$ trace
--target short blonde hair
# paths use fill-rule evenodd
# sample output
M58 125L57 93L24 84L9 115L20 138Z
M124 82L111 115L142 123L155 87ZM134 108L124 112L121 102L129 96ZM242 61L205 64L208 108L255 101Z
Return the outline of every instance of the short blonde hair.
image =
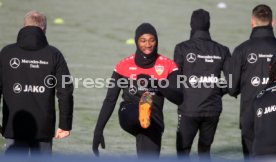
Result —
M24 26L35 26L39 27L45 32L46 32L47 22L46 16L43 14L37 11L33 10L31 11L30 11L25 15L24 20Z

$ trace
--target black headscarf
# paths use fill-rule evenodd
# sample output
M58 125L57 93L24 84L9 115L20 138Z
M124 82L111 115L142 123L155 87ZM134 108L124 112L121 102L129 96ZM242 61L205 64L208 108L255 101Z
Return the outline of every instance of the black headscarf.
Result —
M203 9L200 9L193 11L191 18L190 27L191 25L191 38L192 36L195 32L199 30L202 31L209 31L210 25L210 17L209 12Z
M135 34L135 41L137 49L136 48L135 58L135 62L137 65L138 66L144 68L149 68L153 67L158 56L157 54L158 46L158 39L156 30L151 24L147 23L142 23L141 25L137 27ZM149 54L144 54L138 47L138 40L141 35L143 35L144 34L150 34L154 36L156 40L156 45L153 51Z

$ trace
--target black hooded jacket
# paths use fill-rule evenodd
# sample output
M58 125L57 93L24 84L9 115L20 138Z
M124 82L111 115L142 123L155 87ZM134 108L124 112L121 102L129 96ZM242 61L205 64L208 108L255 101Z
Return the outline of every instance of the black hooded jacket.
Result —
M193 34L190 40L185 41L176 45L174 55L174 59L178 66L182 75L184 76L186 87L182 90L184 91L183 102L178 108L178 113L187 116L216 116L220 114L222 110L222 103L221 99L223 95L226 91L218 86L219 82L219 77L220 79L222 70L226 76L228 74L227 65L231 56L228 48L216 42L212 41L210 35L208 31L197 30ZM204 87L204 83L205 84L210 87ZM225 87L227 85L222 85L222 87Z
M183 83L185 88L183 90L184 93L183 98L183 103L178 108L178 113L187 116L197 117L200 116L219 116L222 110L222 101L221 99L224 94L227 93L227 83L220 84L221 73L222 71L226 77L228 74L228 64L231 56L228 48L212 40L209 31L210 23L210 19L209 12L202 9L194 11L191 17L191 35L189 40L180 43L176 45L174 55L174 59L178 66L181 74L184 78Z
M240 115L240 124L242 131L246 132L246 129L248 129L248 113L252 107L253 100L260 91L265 88L268 81L268 77L269 65L271 59L276 53L276 40L273 32L273 28L268 26L258 27L253 28L250 39L244 42L234 49L231 60L230 65L230 72L232 75L232 86L229 90L230 95L235 96L241 94Z
M64 130L71 130L72 126L73 100L73 84L65 84L65 87L62 87L62 75L70 75L65 59L59 50L52 46L48 45L46 37L43 31L39 27L29 26L21 29L18 34L17 43L6 46L2 49L0 55L0 92L3 97L3 129L2 133L4 137L15 139L50 139L54 136L55 130L55 93L57 93L59 109L59 123L58 127ZM46 77L51 76L56 77L56 81L52 78Z

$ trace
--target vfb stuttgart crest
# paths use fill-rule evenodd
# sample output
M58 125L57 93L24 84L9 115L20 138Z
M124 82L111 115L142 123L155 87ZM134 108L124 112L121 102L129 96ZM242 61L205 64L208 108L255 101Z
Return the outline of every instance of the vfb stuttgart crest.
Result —
M158 66L155 66L155 70L156 72L159 76L162 75L163 71L164 73L164 66L160 65L156 65Z

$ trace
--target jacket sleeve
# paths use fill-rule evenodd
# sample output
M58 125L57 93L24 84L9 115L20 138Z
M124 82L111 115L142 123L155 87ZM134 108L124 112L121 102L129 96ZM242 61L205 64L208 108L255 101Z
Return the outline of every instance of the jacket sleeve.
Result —
M230 52L228 48L226 48L224 61L222 69L224 75L226 79L227 85L227 87L229 87L229 78L230 70L229 72L230 68L229 70L230 66L230 62L231 56ZM228 88L223 88L222 91L222 93L223 95L228 93Z
M241 74L243 65L242 52L240 48L235 48L235 49L232 56L230 60L229 69L229 83L228 90L230 95L236 97L240 94L240 90L241 84L240 86L241 78Z
M178 105L182 104L183 100L183 87L180 83L180 85L178 85L178 80L177 82L178 77L177 76L179 72L180 71L176 70L169 74L169 76L167 78L168 83L169 83L168 87L164 88L160 87L158 88L159 90L162 94L165 97L171 102ZM165 84L165 83L163 84L161 81L162 85L166 85Z
M114 71L111 78L110 85L109 83L110 87L108 89L107 94L104 100L102 107L100 111L94 133L97 132L102 132L106 124L113 112L119 95L120 93L121 88L116 84L118 79L122 77L117 73Z
M272 78L275 76L271 75L272 73L272 67L274 63L275 65L276 61L276 55L274 55L271 59L270 63L269 64L269 79L268 83L274 82L275 78Z
M56 70L56 75L57 83L56 88L58 101L59 111L59 128L65 130L70 130L72 129L73 111L73 90L74 90L72 78L70 77L70 73L66 62L62 54L60 52L57 59Z
M244 135L248 136L245 138L247 138L252 142L253 142L255 134L255 112L256 114L255 110L257 110L256 108L258 104L256 98L255 96L255 98L252 105L254 105L249 109L248 114L248 126L243 130L241 131L245 131Z
M183 68L182 70L184 63L183 58L179 45L176 45L174 51L174 60L177 65L179 69L180 74L183 74Z
M2 80L3 76L1 75L3 75L2 70L3 69L2 66L2 50L0 53L0 103L1 105L2 92L3 94L2 90L3 90L2 86L3 82ZM0 124L0 134L2 134L2 124L4 123ZM0 110L1 112L1 107Z
M275 55L271 58L270 65L272 66L276 61L276 55Z

